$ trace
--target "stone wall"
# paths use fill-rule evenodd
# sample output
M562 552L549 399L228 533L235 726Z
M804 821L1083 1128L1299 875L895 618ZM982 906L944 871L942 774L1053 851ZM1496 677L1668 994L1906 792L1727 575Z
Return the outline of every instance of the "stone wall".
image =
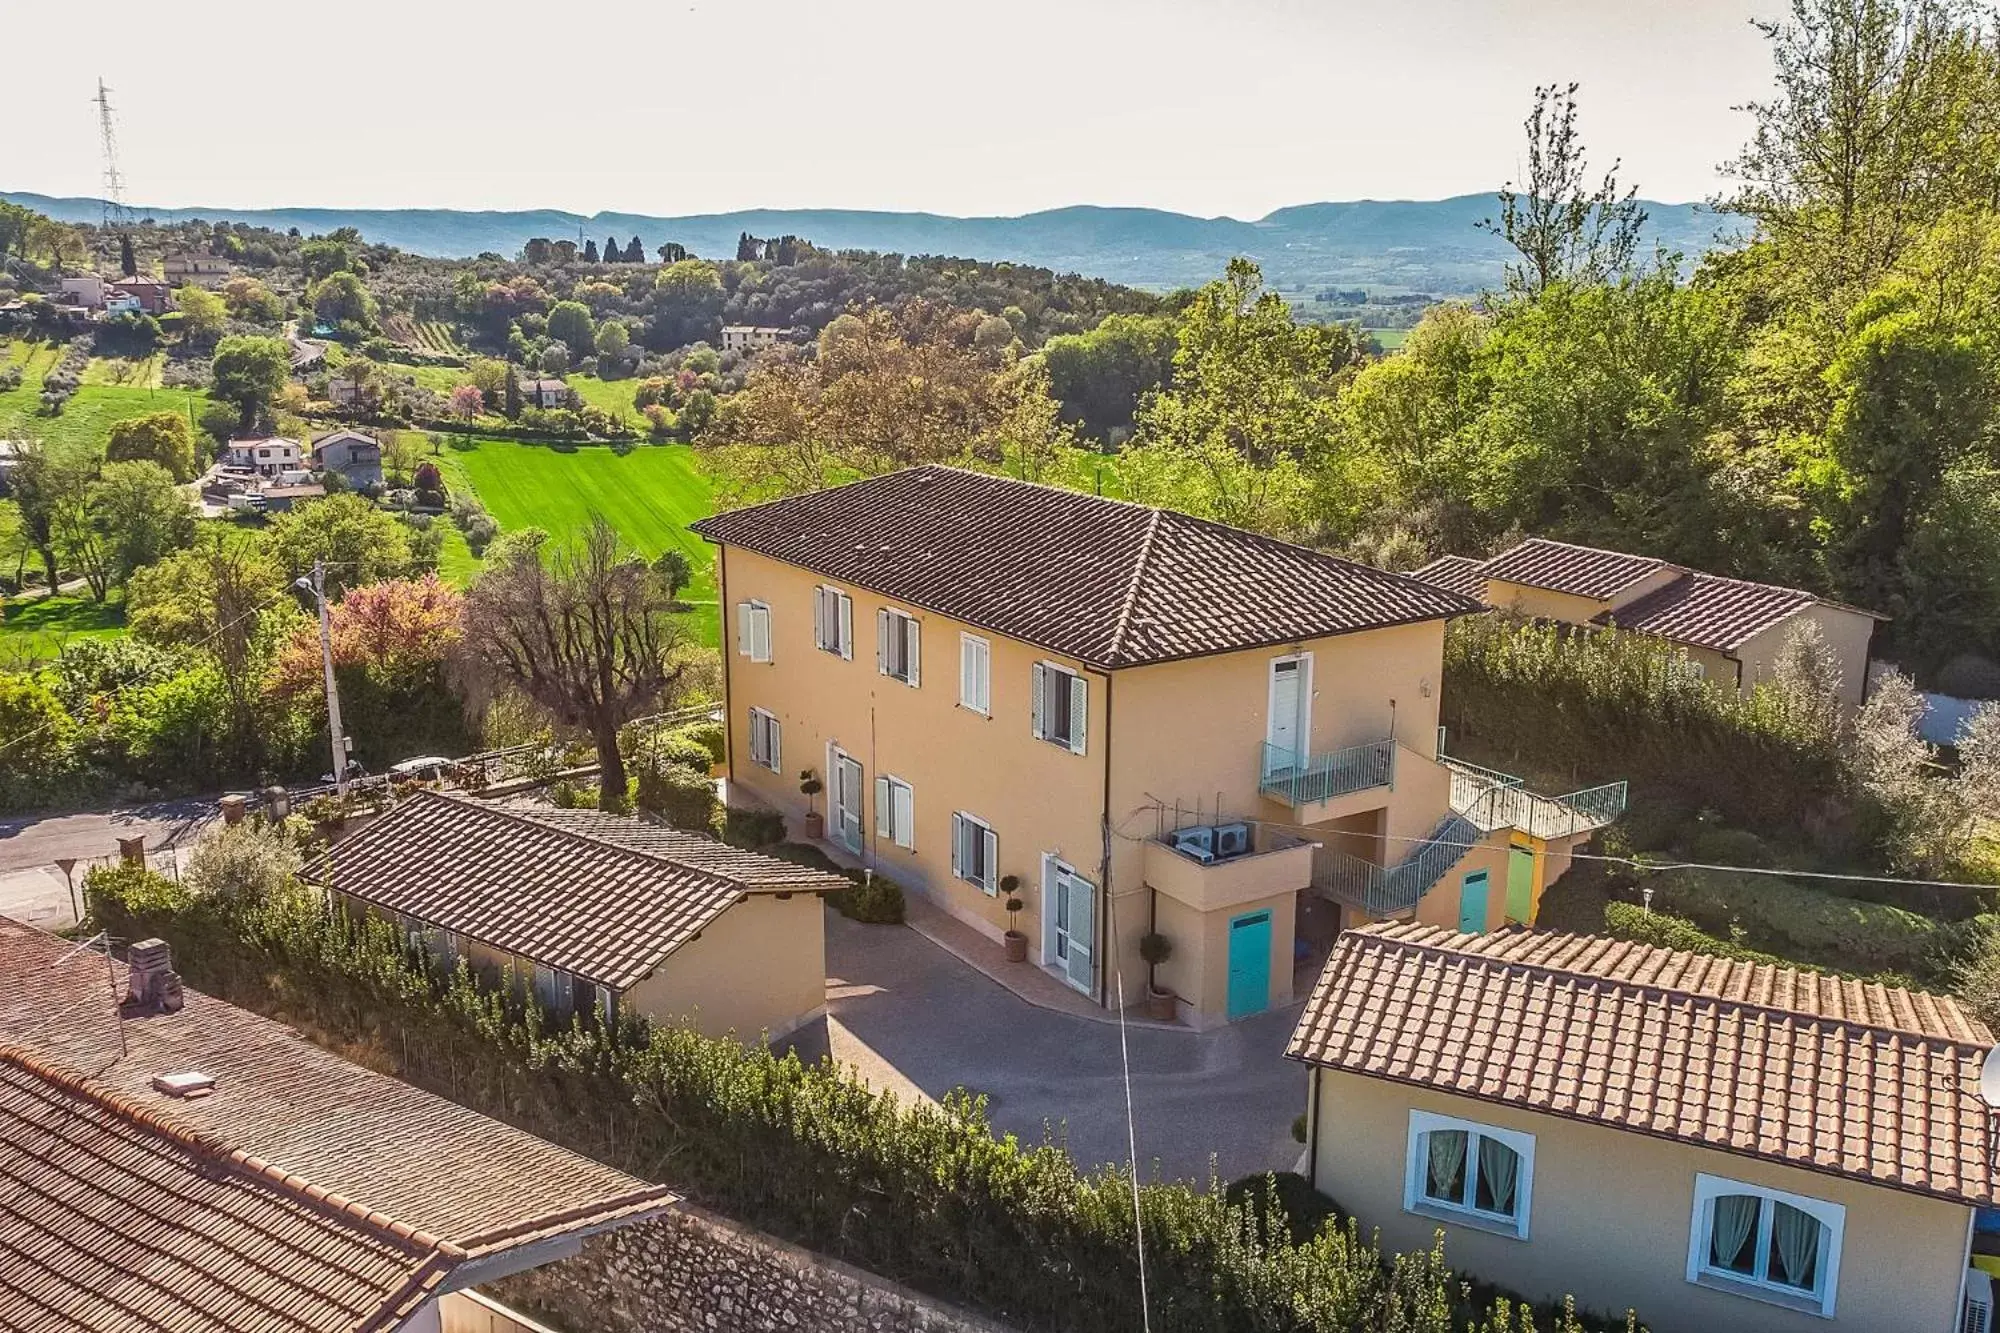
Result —
M591 1238L579 1256L488 1285L494 1297L573 1333L1007 1333L1003 1326L928 1298L843 1263L778 1240L687 1204L662 1219Z

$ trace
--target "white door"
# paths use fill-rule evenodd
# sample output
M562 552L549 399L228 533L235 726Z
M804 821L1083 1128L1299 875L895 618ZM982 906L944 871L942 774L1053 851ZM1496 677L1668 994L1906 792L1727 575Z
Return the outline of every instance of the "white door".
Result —
M1059 968L1070 985L1086 993L1092 990L1092 959L1094 924L1094 885L1057 860L1049 857L1045 862L1044 898L1051 908L1049 961Z
M1283 769L1302 767L1297 757L1302 747L1302 719L1305 694L1305 657L1291 657L1273 661L1271 668L1267 730L1267 741L1271 749L1267 764L1268 768Z
M859 853L863 846L863 770L860 762L836 750L831 767L833 782L831 807L833 818L831 832L835 840L853 852Z

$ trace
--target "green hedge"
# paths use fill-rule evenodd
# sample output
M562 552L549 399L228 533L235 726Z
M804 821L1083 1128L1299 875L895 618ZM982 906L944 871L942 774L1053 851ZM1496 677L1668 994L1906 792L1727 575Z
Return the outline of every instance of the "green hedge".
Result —
M1940 942L1941 926L1935 921L1895 906L1849 898L1771 876L1674 869L1649 878L1657 908L1686 918L1708 935L1726 939L1737 937L1750 948L1850 971L1891 972L1918 977L1929 972Z
M1613 902L1605 906L1605 933L1614 938L1664 948L1746 962L1787 966L1786 960L1708 935L1692 922L1663 911L1649 911L1629 903Z
M406 950L386 922L358 925L301 889L262 899L203 899L142 870L87 877L94 927L125 939L166 938L191 984L254 1011L281 1016L340 1051L358 1050L411 1082L642 1176L664 1181L723 1214L1027 1329L1070 1333L1136 1326L1137 1281L1132 1180L1116 1171L1083 1172L1062 1149L993 1135L980 1102L957 1094L942 1106L898 1104L827 1061L814 1064L682 1030L626 1025L614 1034L549 1029L537 1009L476 988L466 971L443 977ZM1163 1333L1458 1333L1517 1333L1539 1325L1513 1307L1472 1317L1465 1288L1445 1266L1442 1247L1385 1260L1355 1226L1325 1226L1297 1244L1277 1216L1259 1224L1249 1209L1181 1184L1145 1184L1137 1193L1146 1238L1153 1327Z

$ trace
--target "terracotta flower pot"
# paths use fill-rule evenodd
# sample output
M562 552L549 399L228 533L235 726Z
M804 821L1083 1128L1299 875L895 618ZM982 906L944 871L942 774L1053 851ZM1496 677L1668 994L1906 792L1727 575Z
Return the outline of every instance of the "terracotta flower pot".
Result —
M810 840L820 840L824 834L824 816L816 810L807 813L804 818L804 830L806 838Z
M1006 959L1010 962L1025 962L1027 954L1027 938L1023 932L1011 930L1006 932L1003 938Z
M1146 1014L1149 1019L1162 1022L1172 1022L1176 1020L1178 997L1172 991L1159 989L1149 986L1145 1003Z

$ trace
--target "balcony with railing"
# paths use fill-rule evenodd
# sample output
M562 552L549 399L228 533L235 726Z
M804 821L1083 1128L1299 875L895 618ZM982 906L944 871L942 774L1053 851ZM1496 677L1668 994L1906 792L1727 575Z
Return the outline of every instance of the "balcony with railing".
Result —
M1396 865L1383 866L1333 847L1322 846L1315 852L1311 887L1321 895L1360 910L1373 918L1391 917L1413 911L1424 894L1443 879L1483 837L1481 830L1463 815L1455 813L1446 817Z
M1621 781L1552 797L1528 791L1520 778L1446 756L1444 761L1451 773L1451 808L1486 833L1506 826L1545 840L1582 835L1610 825L1626 810L1627 784Z
M1393 786L1397 748L1394 740L1382 739L1329 751L1305 752L1263 743L1259 790L1266 796L1297 808L1326 803L1357 792Z

